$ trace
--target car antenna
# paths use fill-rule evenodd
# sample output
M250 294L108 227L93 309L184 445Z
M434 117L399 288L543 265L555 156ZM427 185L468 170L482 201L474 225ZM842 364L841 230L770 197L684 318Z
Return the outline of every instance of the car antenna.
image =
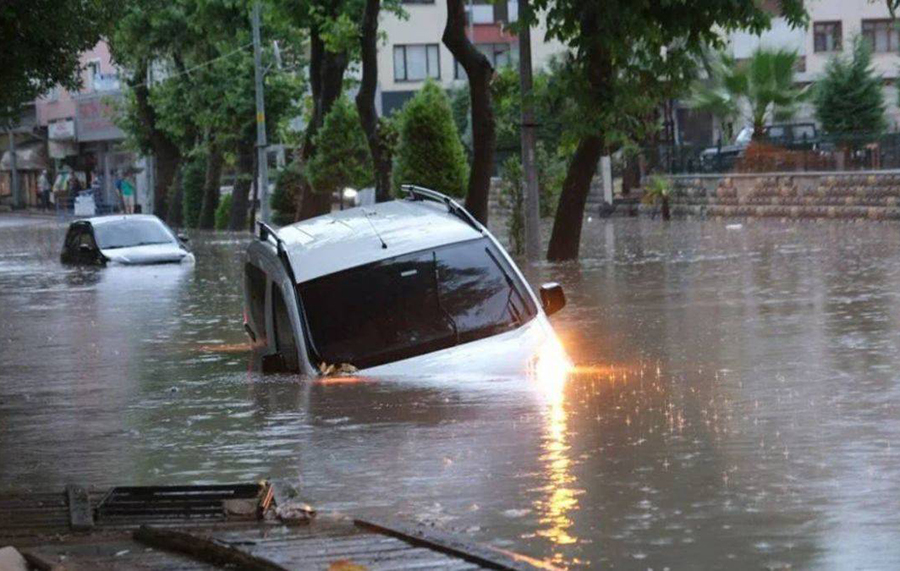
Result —
M381 235L372 221L370 217L376 213L373 211L366 211L365 217L369 223L373 230L375 234L378 238L381 244L382 249L387 249L388 246L381 236Z

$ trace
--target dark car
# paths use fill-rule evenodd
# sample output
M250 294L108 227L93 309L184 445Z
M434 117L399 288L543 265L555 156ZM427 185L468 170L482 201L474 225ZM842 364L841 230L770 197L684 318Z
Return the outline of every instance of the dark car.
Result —
M177 236L168 226L155 216L149 215L116 215L97 217L76 221L71 224L67 232L60 260L66 264L101 265L111 264L138 265L169 263L194 263L194 257L184 244L185 238Z
M817 150L821 144L815 124L811 123L795 123L793 124L777 124L764 126L762 136L758 139L759 143L782 148L788 150ZM732 144L707 148L700 153L700 162L703 170L707 172L727 172L734 168L735 164L744 154L752 139L753 131L752 127L745 127L738 134Z

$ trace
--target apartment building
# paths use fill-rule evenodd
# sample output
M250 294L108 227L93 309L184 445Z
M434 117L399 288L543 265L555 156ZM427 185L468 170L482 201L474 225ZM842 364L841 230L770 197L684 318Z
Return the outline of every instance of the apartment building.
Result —
M829 59L840 54L848 54L855 37L860 36L871 45L873 68L881 74L885 82L884 94L891 130L900 130L900 108L895 84L900 72L900 32L896 23L892 19L885 2L866 0L806 0L805 5L810 21L808 28L791 29L782 18L775 18L771 30L757 36L742 31L729 35L729 49L736 58L747 58L758 47L794 49L801 57L801 68L796 78L801 82L812 83L823 74ZM807 106L797 120L813 120L812 109Z
M384 14L379 27L388 40L379 47L379 104L381 113L390 113L399 108L430 78L449 89L465 83L465 74L441 40L446 23L447 13L446 2L433 0L403 0L403 7L408 17L402 18L392 14ZM518 19L518 0L510 0L493 3L488 0L477 0L467 5L468 29L470 38L495 67L517 64L519 50L517 37L506 29L506 25ZM551 57L566 50L559 42L547 40L545 27L540 23L532 29L532 56L535 69L544 66Z

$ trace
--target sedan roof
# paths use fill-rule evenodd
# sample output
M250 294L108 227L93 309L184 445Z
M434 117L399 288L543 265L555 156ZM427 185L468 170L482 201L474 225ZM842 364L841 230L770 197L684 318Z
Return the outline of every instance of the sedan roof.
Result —
M85 221L93 225L97 225L115 221L134 220L153 220L162 223L162 221L157 216L150 214L112 214L108 215L98 216L80 220L78 221Z
M482 232L449 211L445 205L435 202L404 200L396 200L370 206L353 208L317 217L281 228L277 232L284 245L298 283L354 267L421 250L481 237Z

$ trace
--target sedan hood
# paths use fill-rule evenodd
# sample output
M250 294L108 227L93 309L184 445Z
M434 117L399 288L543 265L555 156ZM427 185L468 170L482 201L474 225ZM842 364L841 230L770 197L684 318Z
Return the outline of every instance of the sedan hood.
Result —
M179 263L183 261L189 261L193 259L193 255L177 244L154 244L121 248L107 249L101 249L101 253L106 257L109 262L127 265L139 265L169 263Z

